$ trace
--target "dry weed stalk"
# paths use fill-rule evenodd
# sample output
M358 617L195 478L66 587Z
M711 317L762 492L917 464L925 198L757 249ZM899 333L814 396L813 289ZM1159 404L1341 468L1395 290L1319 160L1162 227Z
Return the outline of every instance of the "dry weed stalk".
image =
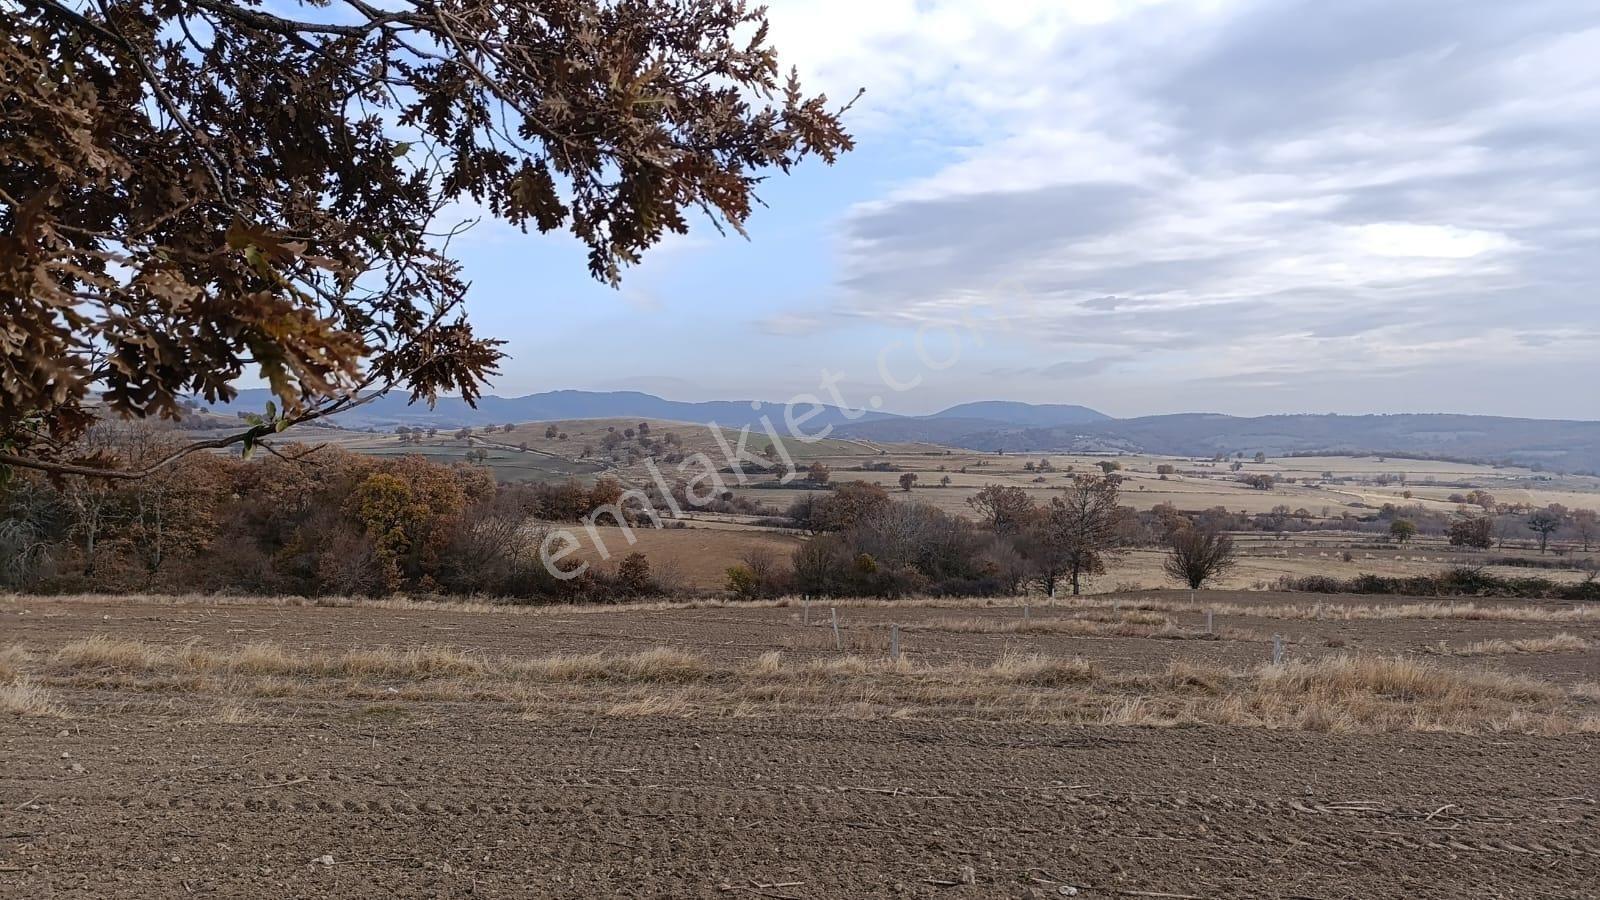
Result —
M163 646L95 636L69 644L36 665L50 683L71 687L200 693L228 697L341 699L398 703L481 702L521 704L527 716L596 712L614 716L806 714L810 715L959 717L1132 725L1202 724L1354 732L1413 730L1567 733L1594 729L1600 686L1584 684L1568 687L1525 676L1444 666L1421 658L1345 655L1237 670L1176 659L1158 671L1108 674L1089 660L1009 652L985 665L916 663L909 657L826 655L789 660L778 650L723 664L668 646L627 654L564 654L527 658L472 655L447 647L357 650L340 653L298 652L263 643L218 650L189 645ZM17 681L7 707L53 708L32 681ZM36 662L5 654L24 670Z

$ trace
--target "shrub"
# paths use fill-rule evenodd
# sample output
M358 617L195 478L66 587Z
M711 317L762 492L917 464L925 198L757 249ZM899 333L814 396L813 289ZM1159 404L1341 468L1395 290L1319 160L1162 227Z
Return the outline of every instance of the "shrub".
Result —
M1389 577L1363 573L1352 579L1344 580L1327 576L1284 577L1276 585L1283 590L1320 593L1381 594L1433 597L1463 596L1582 601L1600 601L1600 582L1590 581L1574 584L1557 582L1543 578L1503 578L1480 569L1462 567L1438 574L1404 577Z
M652 574L649 560L643 553L635 552L627 555L619 564L616 576L617 588L622 592L631 596L639 596L656 592L657 586Z
M755 573L742 564L729 567L725 570L726 578L725 586L727 590L742 599L750 599L756 596L756 589L757 581Z

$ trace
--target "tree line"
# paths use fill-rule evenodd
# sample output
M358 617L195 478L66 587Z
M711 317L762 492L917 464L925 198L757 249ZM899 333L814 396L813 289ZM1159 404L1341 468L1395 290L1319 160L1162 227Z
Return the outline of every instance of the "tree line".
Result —
M677 589L671 569L631 553L610 573L592 565L575 575L576 559L552 571L540 551L561 523L680 525L662 517L669 499L650 491L648 503L623 503L624 487L617 480L498 483L484 465L433 462L419 455L387 457L287 446L248 460L224 454L190 454L144 478L125 480L17 471L0 489L0 586L42 592L222 592L303 595L380 595L397 592L479 595L552 602L621 599ZM1077 593L1127 546L1163 541L1169 546L1168 573L1195 587L1225 570L1233 557L1225 520L1134 510L1120 504L1120 478L1114 474L1081 474L1042 504L1021 488L990 484L969 499L972 517L958 517L917 501L895 502L879 485L856 481L808 492L772 522L812 534L788 561L755 550L728 573L727 590L744 597L800 592L817 595L997 595L1029 589ZM176 437L145 422L99 424L85 435L78 450L133 466L169 454ZM728 492L697 508L748 513L765 508ZM679 506L687 505L685 484L670 488Z
M579 521L601 509L616 509L624 489L616 480L497 484L489 468L465 463L441 464L417 455L379 457L326 448L288 446L248 461L232 455L193 453L141 479L122 480L18 471L0 487L0 586L33 591L221 591L257 594L377 595L400 591L578 599L651 592L660 588L637 564L615 576L592 570L575 579L556 578L541 562L538 549L554 523ZM135 466L170 452L177 439L146 421L101 424L87 432L78 449Z
M1141 513L1120 503L1121 477L1109 470L1100 474L1079 474L1042 504L1023 488L992 483L967 499L974 518L955 517L929 504L910 501L894 502L880 485L860 481L843 483L830 493L802 495L787 511L789 521L815 536L796 550L786 571L764 555L729 569L728 588L743 595L801 593L824 596L1003 595L1034 589L1054 596L1059 591L1077 594L1128 547L1158 542L1169 548L1163 570L1177 581L1197 588L1230 569L1235 557L1232 540L1219 520L1176 514Z

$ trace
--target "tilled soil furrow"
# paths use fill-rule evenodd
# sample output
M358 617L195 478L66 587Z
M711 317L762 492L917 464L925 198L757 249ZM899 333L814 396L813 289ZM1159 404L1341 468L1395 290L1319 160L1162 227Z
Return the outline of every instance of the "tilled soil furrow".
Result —
M490 726L459 715L430 725L329 725L306 734L278 726L183 726L161 737L160 753L92 720L64 739L48 727L5 726L9 761L0 788L29 802L9 805L0 850L0 886L21 896L368 895L374 891L419 895L723 897L775 893L799 897L959 896L964 877L971 896L1051 896L1060 883L1084 888L1080 896L1112 896L1110 888L1211 897L1496 896L1583 897L1600 871L1594 811L1579 789L1596 778L1594 739L1472 738L1410 735L1292 740L1245 730L1119 729L1103 742L1099 731L903 722L600 720ZM1256 778L1210 763L1221 750ZM88 771L69 777L62 747ZM1452 745L1455 759L1431 752Z

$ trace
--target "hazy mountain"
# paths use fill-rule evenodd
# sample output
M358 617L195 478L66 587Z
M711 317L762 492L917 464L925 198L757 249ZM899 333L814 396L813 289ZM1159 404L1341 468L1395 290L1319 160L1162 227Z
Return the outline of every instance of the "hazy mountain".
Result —
M808 433L832 424L835 436L883 442L924 442L971 449L1016 452L1071 451L1122 451L1195 456L1264 452L1271 456L1320 450L1504 461L1562 471L1600 471L1600 422L1523 419L1453 414L1339 415L1279 415L1250 418L1198 413L1115 419L1083 406L985 401L958 405L929 416L903 416L826 407L803 427ZM601 392L562 390L511 398L485 396L474 409L458 399L443 399L431 410L424 404L407 404L404 394L390 394L334 419L340 427L389 429L403 424L446 428L554 420L636 417L759 429L763 415L785 432L782 405L764 402L755 410L750 401L682 402L633 391ZM265 389L252 389L218 412L262 410L270 396Z
M1032 404L1008 401L980 401L957 405L925 418L938 419L972 419L1032 427L1051 427L1112 421L1110 416L1084 406L1064 404Z
M603 392L560 390L510 398L488 395L479 399L475 409L458 398L441 398L431 410L426 403L409 404L403 391L391 393L333 418L334 423L344 428L392 428L400 425L451 428L463 426L602 418L640 418L716 424L736 428L748 425L759 430L761 417L768 416L780 432L785 431L783 406L766 402L753 410L751 400L692 402L672 401L641 392L625 391ZM849 416L836 407L823 407L823 412L805 421L802 429L810 433L827 425L896 417L884 413L852 411ZM266 389L242 390L234 402L217 410L259 412L272 397ZM810 408L796 408L797 415L803 415Z
M1021 430L1023 426L1014 426L988 419L961 418L944 418L940 416L918 417L895 417L850 423L837 427L832 435L881 442L928 443L960 447L973 446L965 442L969 436L996 433L1006 430Z

